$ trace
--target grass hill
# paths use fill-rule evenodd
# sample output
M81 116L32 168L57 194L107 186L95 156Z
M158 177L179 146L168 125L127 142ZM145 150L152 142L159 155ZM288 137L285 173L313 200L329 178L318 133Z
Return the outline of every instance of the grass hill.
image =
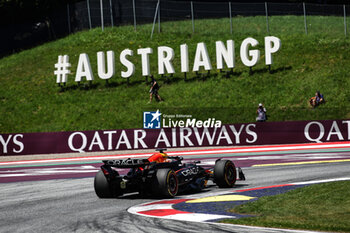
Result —
M270 34L281 38L282 48L274 56L274 63L270 73L264 63L264 38L266 34L265 17L236 17L233 21L233 32L231 36L228 19L199 20L195 22L196 33L192 34L191 21L183 21L162 23L162 33L157 33L150 39L151 25L139 26L137 32L130 26L107 28L102 32L100 28L79 32L62 39L0 59L0 133L64 131L133 128L142 128L142 111L154 111L158 109L164 114L190 114L195 118L204 120L213 117L225 123L255 122L257 104L261 102L266 106L270 121L338 119L350 117L349 103L350 99L350 40L344 36L343 19L339 17L320 17L314 16L308 18L308 35L304 34L303 18L296 16L272 16L270 20ZM147 104L149 97L149 86L141 75L141 60L137 52L137 48L152 47L154 54L150 56L151 72L157 74L157 49L160 45L172 47L175 51L174 65L176 73L167 84L164 78L154 75L162 86L159 93L166 101ZM187 75L187 82L180 70L180 45L186 43L189 48L191 70L197 42L206 42L213 67L209 76L198 77L192 72ZM225 41L229 39L235 40L236 64L233 74L228 76L216 70L215 51L215 41ZM249 69L240 62L239 47L245 37L252 37L258 40L262 56L260 62L253 69L253 73L249 75ZM109 82L109 86L97 76L96 52L112 50L116 53L116 75ZM89 55L95 79L91 88L86 82L78 86L74 81L75 73L80 52ZM68 80L65 91L60 91L53 73L57 57L62 54L69 54L72 73ZM119 61L119 53L127 47L134 51L133 62L137 70L128 83L120 77L121 65ZM308 107L308 100L318 90L324 93L327 103L315 109Z
M235 219L228 219L221 222L227 223L249 225L280 228L291 229L299 229L329 232L350 232L349 212L350 207L348 198L344 198L349 194L350 181L341 181L339 182L332 182L312 185L300 188L281 194L274 196L265 196L256 201L251 202L236 207L229 211L242 214L249 214L254 217Z

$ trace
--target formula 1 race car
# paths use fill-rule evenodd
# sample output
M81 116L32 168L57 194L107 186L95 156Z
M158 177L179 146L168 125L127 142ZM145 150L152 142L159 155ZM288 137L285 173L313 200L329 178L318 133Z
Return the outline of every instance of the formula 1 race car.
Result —
M95 191L98 197L103 198L111 198L120 196L126 193L138 192L142 195L151 195L168 198L175 197L178 193L199 191L205 188L208 180L212 180L219 188L228 188L233 187L237 179L237 172L240 180L245 180L244 174L240 168L237 169L232 161L219 159L215 161L215 166L207 169L197 165L201 161L197 161L190 163L182 163L183 158L178 156L172 157L163 152L166 149L158 149L159 153L155 153L149 159L136 159L104 160L100 171L95 175L94 185ZM126 168L130 169L126 175L121 176L115 168Z

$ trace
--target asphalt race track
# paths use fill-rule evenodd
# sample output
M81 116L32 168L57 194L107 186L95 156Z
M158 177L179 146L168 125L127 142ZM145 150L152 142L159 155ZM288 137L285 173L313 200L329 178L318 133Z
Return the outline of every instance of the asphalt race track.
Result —
M154 218L148 218L131 214L126 211L129 207L154 200L141 198L136 194L131 194L118 199L100 199L95 195L93 187L93 176L98 167L99 163L81 161L77 163L49 164L51 163L16 166L0 164L0 232L134 232L241 232L285 232L280 230L260 229L218 224L187 222ZM341 150L331 149L316 152L303 150L293 153L289 152L267 153L260 155L260 159L251 155L234 155L227 153L223 155L235 161L236 165L241 166L248 180L239 182L234 189L250 188L298 182L346 177L350 177L350 148ZM209 164L222 154L209 154L184 157L187 160L199 160ZM205 194L212 195L223 190L210 185ZM87 172L73 172L81 169ZM289 165L280 165L287 162Z

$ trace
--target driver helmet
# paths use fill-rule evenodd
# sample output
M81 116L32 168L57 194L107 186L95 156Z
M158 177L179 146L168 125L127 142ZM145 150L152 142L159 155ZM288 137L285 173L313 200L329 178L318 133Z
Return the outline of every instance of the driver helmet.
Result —
M152 155L149 159L150 162L162 162L167 161L165 160L169 157L168 156L167 154L162 152L163 153L158 152L160 153L156 153Z

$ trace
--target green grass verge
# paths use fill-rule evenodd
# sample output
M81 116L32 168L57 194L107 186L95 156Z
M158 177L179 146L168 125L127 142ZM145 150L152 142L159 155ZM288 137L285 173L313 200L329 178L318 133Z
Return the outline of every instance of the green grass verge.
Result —
M280 195L263 197L253 202L236 207L231 211L236 213L257 215L257 217L244 218L235 220L233 219L222 221L226 223L250 225L269 227L298 229L337 232L350 232L350 198L350 181L343 181L341 182L335 182L318 184L296 189Z
M264 38L266 34L265 17L236 17L233 21L233 35L230 34L229 19L197 20L195 24L196 32L192 34L191 21L168 22L162 24L162 33L157 33L150 39L151 25L138 26L137 32L130 26L107 28L102 32L100 28L79 32L62 39L0 59L0 133L65 131L134 128L142 128L142 111L159 109L164 114L191 114L195 118L204 120L213 117L225 123L233 123L254 122L256 115L255 111L259 102L265 103L269 116L269 121L338 119L350 117L349 103L350 99L350 53L350 40L343 35L343 22L341 17L308 17L309 35L304 35L303 18L296 16L270 16L270 33L282 40L282 49L274 55L274 64L270 74L264 63ZM213 67L216 67L215 56L215 41L235 40L236 60L235 74L228 77L214 69L206 79L196 78L194 73L189 73L187 82L180 72L179 45L188 43L191 69L197 42L203 42L207 45ZM170 46L175 50L174 66L177 74L167 84L161 77L155 76L162 86L159 93L166 101L147 105L149 86L141 75L141 61L136 49L143 47L151 47L155 52L150 56L151 72L156 74L158 70L156 48L161 45ZM249 69L242 64L239 57L239 46L245 37L252 37L258 40L261 53L261 61L253 69L253 74L249 75ZM114 50L116 57L116 76L111 79L109 87L97 75L96 52ZM82 84L79 88L74 81L79 53L85 53L89 55L95 79L93 88L87 89ZM57 57L63 53L70 56L72 74L67 82L68 90L61 93L53 73ZM126 48L134 50L133 62L136 68L136 73L130 80L130 86L120 77L121 65L118 58L121 51ZM316 91L320 90L325 96L327 103L314 110L309 107L307 101Z

